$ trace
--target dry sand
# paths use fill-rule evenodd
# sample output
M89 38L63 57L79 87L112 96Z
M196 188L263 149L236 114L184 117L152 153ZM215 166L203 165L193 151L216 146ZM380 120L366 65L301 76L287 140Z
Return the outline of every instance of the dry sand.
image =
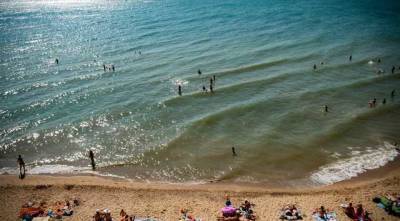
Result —
M27 201L39 201L44 200L50 203L55 201L77 197L81 199L81 205L75 209L75 215L64 220L81 220L90 221L96 209L110 209L114 218L119 218L119 212L122 208L129 213L141 217L152 217L167 221L178 220L180 216L180 208L187 208L197 217L207 220L215 220L219 210L224 204L224 195L229 194L234 205L235 206L247 199L256 204L255 210L260 220L278 220L279 209L287 203L296 203L305 215L305 220L311 220L311 214L314 209L322 205L337 212L339 220L349 220L340 209L339 205L345 202L362 203L372 214L373 220L400 220L395 217L387 215L383 209L377 208L372 199L375 195L390 193L400 193L400 171L396 170L391 172L384 177L368 181L362 180L340 183L329 186L313 188L291 190L285 189L273 189L261 186L253 186L226 184L181 185L137 183L94 176L44 176L40 175L30 176L21 181L16 176L0 175L0 221L17 220L17 216L20 206ZM37 189L37 185L48 185L47 188Z

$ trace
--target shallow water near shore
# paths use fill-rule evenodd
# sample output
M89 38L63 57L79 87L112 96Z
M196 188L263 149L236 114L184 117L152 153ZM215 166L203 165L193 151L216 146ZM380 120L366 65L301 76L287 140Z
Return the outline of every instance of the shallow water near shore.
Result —
M143 181L198 183L213 181L268 183L283 185L335 183L383 166L400 155L393 145L400 138L400 14L400 1L366 1L362 3L336 0L322 4L317 1L200 1L167 0L163 1L19 1L0 2L0 173L16 173L15 167L17 155L22 153L31 174L54 173L77 173L90 171L87 153L90 148L94 151L100 174ZM202 85L208 87L210 77L215 76L214 93L202 93ZM369 108L367 102L377 97L377 107ZM103 70L103 64L115 66L115 71ZM184 95L177 96L177 87L181 83ZM236 147L237 157L232 157L231 146ZM329 113L323 113L323 105L329 106ZM393 97L389 94L395 89L397 94ZM384 74L377 74L377 70L385 70ZM393 65L397 68L392 75L391 70Z

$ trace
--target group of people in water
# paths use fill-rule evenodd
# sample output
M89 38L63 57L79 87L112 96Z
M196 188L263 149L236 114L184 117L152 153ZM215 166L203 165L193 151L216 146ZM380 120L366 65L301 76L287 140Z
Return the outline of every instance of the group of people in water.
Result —
M217 75L213 75L213 76L209 78L209 88L208 86L209 90L204 84L202 87L202 91L206 93L209 92L214 93L215 88L216 76ZM181 96L182 96L182 86L180 83L178 86L178 95ZM199 76L200 74L201 76L202 72L199 68L198 73Z
M104 71L115 71L115 66L112 64L109 65L103 64L103 67Z

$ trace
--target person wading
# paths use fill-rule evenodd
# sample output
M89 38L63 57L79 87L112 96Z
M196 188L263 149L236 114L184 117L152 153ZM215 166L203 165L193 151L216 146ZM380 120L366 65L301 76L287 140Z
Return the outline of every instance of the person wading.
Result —
M19 165L19 170L20 174L19 177L20 179L24 179L25 175L25 165L24 161L21 156L22 155L19 155L17 161Z
M96 167L94 158L94 154L92 150L89 150L89 157L91 161L92 170L94 171L96 168L94 167Z

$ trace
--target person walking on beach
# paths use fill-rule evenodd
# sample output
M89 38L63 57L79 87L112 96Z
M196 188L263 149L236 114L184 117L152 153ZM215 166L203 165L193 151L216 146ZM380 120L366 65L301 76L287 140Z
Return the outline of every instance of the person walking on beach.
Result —
M198 69L198 75L201 75L202 73L200 69Z
M94 171L96 168L95 169L96 164L95 166L94 154L92 150L89 150L89 157L91 161L92 170Z
M349 56L349 60L351 63L352 59L352 55Z
M20 179L24 179L25 175L25 165L24 161L21 156L22 155L19 155L17 161L19 165L19 170L20 174L19 177Z
M182 96L182 86L180 85L178 85L178 92L179 96Z
M235 151L235 147L233 145L232 147L232 153L234 157L237 156L237 155Z

